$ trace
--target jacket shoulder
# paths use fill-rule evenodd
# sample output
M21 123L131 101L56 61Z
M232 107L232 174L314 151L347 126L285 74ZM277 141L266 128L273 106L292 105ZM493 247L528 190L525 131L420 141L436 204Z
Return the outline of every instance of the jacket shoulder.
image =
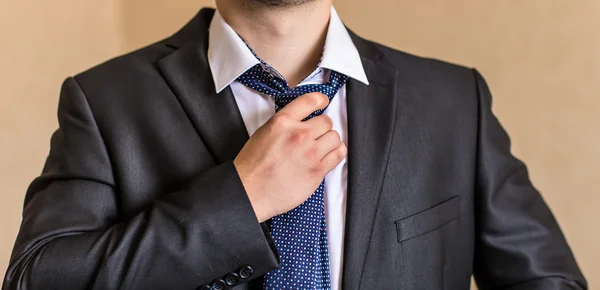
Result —
M156 66L156 62L176 50L163 42L158 42L125 54L120 56L115 57L75 75L74 77L81 85L87 85L96 83L100 84L109 85L114 82L125 79L131 80L131 78L144 77L158 73Z
M383 54L383 58L387 61L388 64L399 70L403 70L408 68L416 74L420 74L421 76L425 76L431 74L441 75L466 74L473 76L473 69L469 67L451 62L429 57L425 57L398 50L384 45L373 42L369 43Z
M404 81L403 83L410 83L412 87L417 88L422 94L433 98L450 99L455 101L474 100L477 95L477 71L473 68L433 58L419 56L398 50L379 44L371 42L371 45L382 53L380 62L392 67L396 70Z
M398 90L408 95L429 111L443 114L454 115L458 112L469 115L476 113L479 95L478 94L477 72L472 68L433 58L423 57L401 51L373 42L367 41L368 49L363 48L364 51L370 51L369 55L378 55L377 64L386 66L396 71L398 75Z
M129 112L139 107L140 103L154 100L158 93L168 90L168 86L161 74L157 63L176 49L162 42L158 42L120 56L113 58L77 74L73 77L84 95L94 115L115 114L120 111Z

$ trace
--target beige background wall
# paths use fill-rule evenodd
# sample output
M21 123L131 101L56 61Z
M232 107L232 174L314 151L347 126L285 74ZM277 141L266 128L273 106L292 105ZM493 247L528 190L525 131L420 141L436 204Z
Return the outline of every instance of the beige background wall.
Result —
M59 88L65 77L92 65L99 61L124 50L121 11L119 0L85 1L71 0L24 0L18 1L0 0L0 261L0 276L4 276L9 257L20 222L21 209L26 188L33 177L40 172L49 148L49 137L57 126L56 115Z
M494 109L512 137L515 153L527 162L534 182L554 211L583 269L592 285L600 287L600 229L597 209L600 205L600 52L600 0L563 1L534 0L524 1L515 0L495 1L465 0L449 1L343 0L335 5L349 27L361 35L393 47L421 55L439 58L478 68L486 77L495 95ZM45 0L12 1L0 0L0 213L0 273L4 273L19 222L23 196L28 183L39 172L48 150L49 136L56 126L55 114L59 87L63 78L120 53L125 52L168 36L194 15L197 9L212 2L195 0L164 1L152 0L105 1Z

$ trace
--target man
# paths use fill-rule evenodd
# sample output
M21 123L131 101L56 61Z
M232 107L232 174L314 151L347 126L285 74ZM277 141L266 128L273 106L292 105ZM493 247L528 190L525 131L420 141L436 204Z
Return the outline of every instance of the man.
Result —
M491 96L479 72L439 61L415 57L369 42L347 31L328 0L216 0L218 12L206 8L174 36L65 80L58 110L60 129L53 135L50 153L43 174L33 182L26 194L23 221L2 289L468 289L473 274L481 289L586 289L586 283L552 214L529 181L525 166L509 154L510 141L491 111Z

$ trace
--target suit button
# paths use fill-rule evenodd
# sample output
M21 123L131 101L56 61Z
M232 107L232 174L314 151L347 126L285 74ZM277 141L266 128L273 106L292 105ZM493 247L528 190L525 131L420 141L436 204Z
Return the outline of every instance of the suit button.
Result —
M238 269L238 274L241 279L246 279L251 277L254 271L252 267L250 266L243 266Z
M197 290L211 290L213 289L209 286L207 285L205 286L201 286L196 289Z
M225 288L225 282L222 280L215 280L212 284L212 289L215 290L221 290Z
M224 279L225 282L228 286L232 286L237 284L239 280L239 278L237 274L235 273L231 273L227 275L226 275Z

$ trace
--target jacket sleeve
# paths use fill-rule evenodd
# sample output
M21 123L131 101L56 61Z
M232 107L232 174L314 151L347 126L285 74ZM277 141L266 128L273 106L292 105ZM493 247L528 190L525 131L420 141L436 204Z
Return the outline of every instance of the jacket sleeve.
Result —
M233 163L227 162L201 173L182 190L162 194L136 216L125 221L119 214L120 198L107 150L86 99L75 79L69 77L63 85L58 110L59 128L52 137L50 152L42 174L30 185L25 200L22 222L3 284L3 290L22 289L193 289L245 268L244 276L251 275L245 279L239 275L240 283L245 283L278 267L279 261L267 231L259 224Z
M478 72L474 71L479 97L479 115L477 165L477 179L475 203L476 225L476 243L474 267L475 278L480 289L540 290L563 289L587 289L586 281L579 269L572 253L555 219L545 202L530 182L526 166L520 161L511 155L509 137L491 111L491 95L485 81Z

